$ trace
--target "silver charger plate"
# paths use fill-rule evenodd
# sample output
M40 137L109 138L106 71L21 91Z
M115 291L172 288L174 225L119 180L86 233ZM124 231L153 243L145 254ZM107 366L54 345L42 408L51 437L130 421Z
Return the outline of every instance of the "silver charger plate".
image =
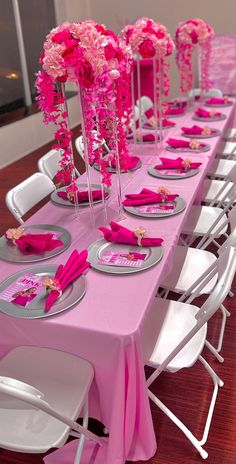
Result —
M215 132L208 135L200 134L185 134L183 131L181 135L187 138L194 138L196 139L201 138L199 139L212 138L218 136L221 134L221 131L218 129L211 128L211 130L214 130Z
M211 147L210 146L209 144L205 144L204 147L197 149L193 149L184 147L176 148L168 146L164 148L168 151L176 153L180 153L184 152L189 153L198 153L205 152L209 151Z
M220 114L222 115L212 118L214 117L210 118L212 117L206 118L200 117L196 115L195 115L191 118L194 120L205 122L212 122L221 121L226 119L226 115L224 114Z
M233 102L231 101L225 104L214 104L204 103L204 106L216 108L220 108L229 107L233 105Z
M180 117L184 116L186 112L185 110L184 112L176 114L166 114L165 117L167 117L171 119L171 118Z
M143 127L143 129L154 131L156 130L156 128L155 127L151 127L144 124L142 127ZM172 129L176 126L174 125L172 126L162 126L162 130ZM157 132L158 131L160 130L160 126L157 126Z
M163 258L164 251L162 246L154 247L143 247L135 246L124 244L117 244L108 242L104 239L99 239L90 245L88 249L88 260L93 268L99 271L111 274L130 274L140 272L145 270L153 266L159 262ZM98 261L102 256L104 252L109 250L120 252L122 251L133 252L146 253L147 255L140 268L134 268L121 266L117 266L103 265L98 263Z
M38 295L25 307L11 303L0 298L0 311L10 316L27 319L42 318L52 316L67 310L80 301L86 293L86 278L82 275L68 286L63 292L62 296L57 299L49 311L46 314L44 308L46 293L46 289ZM18 272L9 277L0 284L0 292L2 292L22 275L26 273L30 273L45 277L53 278L57 269L57 265L47 265L24 269Z
M173 203L175 204L174 208L171 212L161 213L154 213L142 212L139 210L139 206L123 206L124 209L129 213L138 216L148 218L164 218L168 217L173 216L180 213L186 208L186 204L185 200L181 197L177 197L173 202L169 202L169 203ZM150 205L151 206L155 204Z
M125 173L137 170L138 169L142 166L142 164L141 160L139 160L136 166L133 168L127 171L122 171L121 169L121 173ZM116 169L112 167L107 167L107 171L111 173L116 173ZM92 166L98 171L100 170L100 166L96 163Z
M0 237L0 259L10 262L19 263L30 263L45 260L58 255L62 253L70 246L71 242L71 234L65 229L63 227L49 224L35 224L28 226L23 226L25 231L29 230L30 232L34 233L34 229L38 229L43 231L54 232L59 232L58 238L63 242L62 246L54 249L54 250L47 251L42 254L30 254L28 255L21 253L17 246L15 246L8 241L5 236Z
M148 172L151 176L163 179L175 180L188 178L194 176L199 173L199 169L193 169L186 171L185 175L183 175L176 173L170 174L165 174L158 170L154 167L150 167L148 170Z
M53 191L51 195L51 201L55 204L62 206L71 207L75 208L75 204L71 203L69 200L65 200L59 197L58 198L57 192L64 191L65 191L67 187L63 187ZM77 184L77 188L87 189L87 185L88 184L85 183L81 184ZM81 207L85 207L89 206L89 201L86 201L81 203L77 206ZM91 187L95 189L100 189L101 191L101 185L99 184L91 184ZM105 187L105 191L108 192L107 200L109 198L110 194L110 189ZM94 205L102 202L102 199L98 200L93 201Z

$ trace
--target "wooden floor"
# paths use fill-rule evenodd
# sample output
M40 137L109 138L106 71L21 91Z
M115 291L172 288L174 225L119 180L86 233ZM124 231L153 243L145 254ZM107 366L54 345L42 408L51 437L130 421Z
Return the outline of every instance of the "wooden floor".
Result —
M225 362L220 364L205 350L204 355L225 383L224 387L220 389L208 440L205 449L209 452L208 464L236 464L236 297L228 298L225 305L231 311L231 317L227 320L227 324L222 354L225 358ZM212 382L208 375L201 365L197 363L194 367L175 374L163 374L154 385L153 389L160 399L176 413L197 436L201 436L202 428L201 424L205 418L212 390ZM155 456L146 463L149 464L198 464L203 461L185 437L171 421L158 409L153 405L151 405L158 449ZM4 200L6 192L12 187L37 170L37 160L50 149L51 143L31 154L1 171L0 178L0 185L1 233L16 223L6 208ZM43 457L18 454L0 450L0 464L43 464ZM216 340L220 319L217 314L209 323L209 339ZM92 421L91 425L95 432L99 430L98 425ZM78 160L78 169L83 170L83 164ZM233 288L236 295L236 279ZM79 130L74 130L76 136Z

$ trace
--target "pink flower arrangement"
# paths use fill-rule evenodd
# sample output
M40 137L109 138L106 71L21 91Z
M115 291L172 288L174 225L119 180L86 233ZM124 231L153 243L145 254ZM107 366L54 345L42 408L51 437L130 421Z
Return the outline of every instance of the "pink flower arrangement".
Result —
M120 36L125 43L130 46L134 55L139 55L143 58L155 58L159 60L157 64L157 72L158 74L160 67L163 74L163 87L164 95L167 96L170 88L170 81L169 74L170 66L166 59L166 58L172 54L175 48L175 45L165 26L152 20L151 18L143 17L136 21L133 25L128 25L121 31ZM161 98L160 97L159 79L157 74L156 85L157 99ZM162 113L165 109L165 105L163 103Z
M175 39L177 50L177 63L180 73L180 89L182 93L189 92L192 88L193 81L192 58L193 50L195 45L198 44L202 47L202 74L201 79L202 83L202 87L205 91L209 88L208 75L208 66L210 54L210 40L214 35L214 31L211 26L201 19L195 17L195 19L186 21L180 24L176 30Z
M57 126L56 136L57 140L56 148L62 151L61 168L69 172L73 184L73 159L71 145L71 133L68 127L68 115L65 109L65 100L61 91L56 88L66 82L72 82L77 84L80 90L82 102L85 127L88 150L89 161L93 162L93 152L94 130L96 130L98 139L105 137L109 139L114 139L114 134L112 122L118 117L117 123L119 135L120 163L125 163L128 156L125 136L122 132L121 125L121 117L124 112L129 113L131 104L126 94L127 86L132 63L132 54L128 47L121 43L113 32L92 20L88 20L81 23L70 23L66 22L54 29L47 35L41 60L43 70L38 73L36 83L39 105L44 114L44 123L54 122ZM101 163L101 169L104 184L110 185L110 174L105 172ZM62 184L64 178L68 180L68 175L58 174ZM101 156L97 161L101 162Z
M148 18L144 17L137 20L133 25L129 25L124 28L121 32L121 37L125 40L126 44L130 46L134 54L140 54L142 58L151 58L155 57L158 58L171 55L175 48L174 42L173 41L165 26L156 22Z

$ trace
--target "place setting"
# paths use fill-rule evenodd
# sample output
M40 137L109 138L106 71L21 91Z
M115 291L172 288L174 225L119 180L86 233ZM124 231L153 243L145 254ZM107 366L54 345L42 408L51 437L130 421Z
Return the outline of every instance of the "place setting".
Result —
M155 136L151 133L147 133L149 134L143 133L142 135L142 131L138 130L135 134L132 133L128 134L127 139L127 140L129 143L140 144L153 144L157 141L158 144L160 141L161 140L159 135L158 135L156 140Z
M168 108L165 110L164 115L166 117L180 117L184 115L186 111L186 110L185 106L172 106L168 105Z
M178 214L184 210L186 206L185 200L177 194L173 194L170 189L163 186L164 187L160 187L155 191L145 188L144 188L138 193L125 194L125 199L122 203L125 211L133 215L148 218L150 219L163 218L171 216Z
M160 161L154 166L148 168L148 174L154 177L163 179L176 180L183 179L195 176L199 173L199 169L202 163L200 162L193 162L191 158L187 157L185 158L179 157L176 159L170 159L165 157L160 157Z
M89 200L89 194L88 187L87 183L77 183L76 186L77 190L71 188L71 186L62 187L53 191L51 195L51 199L52 203L60 206L71 207L75 207L75 205L81 207L87 207L90 205ZM96 205L103 202L103 196L101 184L91 184L91 195L93 200L93 204ZM111 191L109 187L104 187L104 196L106 200L110 197Z
M88 259L92 268L105 273L123 275L132 274L146 270L154 266L162 259L164 252L162 244L164 239L160 238L150 237L148 231L142 226L138 226L131 230L126 228L115 222L110 221L110 229L106 227L100 227L99 229L102 233L104 238L99 239L90 245L88 249Z
M144 129L153 130L160 130L160 125L158 122L156 126L155 117L151 118L147 121L143 123L143 127ZM164 130L169 130L175 127L176 123L166 118L163 118L161 128Z
M182 133L181 135L185 137L192 138L212 138L218 136L220 136L221 132L220 130L215 128L211 128L207 126L201 127L197 125L193 125L192 127L181 127Z
M36 224L34 225L24 226L8 229L2 237L0 237L0 259L10 262L17 263L31 263L44 260L49 259L62 253L71 245L71 234L64 228L60 226L49 224Z
M127 158L126 166L122 166L124 167L119 171L122 173L126 173L134 171L138 169L142 166L142 162L138 156L130 156L130 154ZM103 163L106 168L108 172L113 174L117 173L116 163L116 159L113 153L108 154L103 160L104 163L105 161L105 164ZM93 168L99 171L101 170L101 166L97 163L96 162L93 164Z
M179 153L186 152L198 153L210 151L210 145L205 143L201 143L196 139L192 138L191 140L187 141L186 140L169 138L166 142L168 144L165 148L167 151Z
M203 108L198 108L192 118L194 120L203 121L201 120L208 122L221 121L226 119L226 115L220 112L214 111L215 110L208 111Z
M230 97L226 96L223 96L225 97L219 98L213 97L205 101L204 105L206 106L213 107L229 107L233 105L233 101L228 98Z
M65 264L53 265L36 266L22 270L12 275L0 283L0 310L10 316L26 319L43 318L55 315L71 308L81 300L86 292L86 279L83 274L88 269L90 264L87 260L88 253L86 249L80 253L75 249L69 257Z

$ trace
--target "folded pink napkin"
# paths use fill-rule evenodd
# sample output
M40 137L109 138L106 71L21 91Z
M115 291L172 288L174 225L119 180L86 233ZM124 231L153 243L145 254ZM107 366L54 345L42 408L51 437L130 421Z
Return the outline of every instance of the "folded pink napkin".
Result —
M127 171L134 169L136 167L140 160L140 158L136 156L129 156L127 166ZM107 161L107 166L110 166L115 169L116 167L116 159L114 158L110 161L111 162Z
M89 196L88 191L77 191L78 203L79 204L83 203L84 202L89 201ZM57 196L61 198L66 201L70 201L73 205L75 202L75 201L74 197L68 197L66 191L59 191L58 193L57 191ZM102 198L102 190L100 189L96 190L92 190L92 195L93 201L101 200ZM105 192L105 197L109 196L108 195L108 192Z
M46 297L45 306L45 312L48 312L54 303L57 299L70 283L79 277L90 265L90 264L87 260L88 253L86 249L80 253L76 250L74 250L67 261L65 265L60 264L57 269L56 273L52 281L52 286L48 288L51 288L50 294Z
M159 170L168 169L168 170L172 169L176 169L180 170L185 171L188 169L198 169L201 165L203 163L192 162L186 163L186 162L183 158L179 157L176 159L160 158L160 159L162 162L162 164L158 165L155 166L155 169Z
M202 127L196 126L198 125L194 125L191 127L181 127L182 131L187 135L200 135L204 134L204 128ZM210 132L211 134L216 133L214 132L216 131L211 129Z
M16 243L20 251L25 254L40 254L54 249L63 245L62 241L54 238L53 234L49 233L45 234L29 234L23 235L20 239L16 240Z
M175 139L169 138L167 141L168 145L173 148L185 148L194 149L193 144L193 140L187 141L179 139ZM199 148L201 148L205 146L205 144L199 144Z
M161 194L145 188L143 188L140 193L136 194L127 194L125 195L126 199L122 202L124 206L129 206L144 205L154 203L162 203L163 201L163 195L161 195ZM168 202L173 201L180 195L174 194L166 194L165 197L165 202ZM168 209L171 209L171 206L168 206Z
M34 254L41 254L47 251L50 251L54 249L63 245L63 241L56 239L53 233L37 234L24 234L23 229L19 228L17 229L8 229L5 234L8 241L18 247L18 248L22 253L27 255Z
M166 111L165 110L165 115L170 115L183 114L185 110L184 109L183 107L177 107L179 108L172 107L168 107Z
M111 220L110 225L111 229L107 229L106 227L100 227L99 230L101 230L103 234L105 239L109 242L117 243L134 245L138 245L138 241L137 237L134 232L112 221ZM151 247L160 246L164 240L160 238L143 237L141 240L141 246L146 247Z
M168 106L174 108L172 107L185 108L187 105L187 100L181 100L176 99L172 100L168 102Z
M222 105L220 104L224 105L230 102L227 99L223 98L211 98L205 102L209 105L219 105L217 104Z
M218 117L222 115L221 114L220 112L216 112L213 117L211 112L208 111L203 108L198 108L196 112L195 111L195 115L204 119L205 118L210 118L214 119L214 117Z
M147 143L154 142L155 140L155 138L153 134L144 134L146 135L142 135L142 137L138 135L138 141L142 141L143 143ZM127 137L129 139L133 139L135 137L131 131L130 135L129 133ZM152 127L151 124L150 127Z

